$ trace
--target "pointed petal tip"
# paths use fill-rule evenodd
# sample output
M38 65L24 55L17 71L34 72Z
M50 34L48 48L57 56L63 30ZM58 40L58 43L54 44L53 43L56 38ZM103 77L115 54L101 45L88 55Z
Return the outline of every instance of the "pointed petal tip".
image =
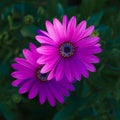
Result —
M29 93L28 95L28 99L30 99L30 100L35 98L37 96L34 96Z
M93 32L95 27L94 26L94 25L91 25L90 27Z
M86 26L87 23L86 20L82 20L81 23L82 24Z
M49 81L53 79L55 77L53 76L49 76L48 74L47 80Z
M15 75L16 77L15 72L12 72L10 75L14 78L16 78Z
M27 92L21 90L20 88L18 91L19 94L23 94Z
M35 44L34 45L31 41L29 44L30 48L35 47L36 47Z
M35 38L39 43L39 39L40 35L36 35Z
M25 55L27 51L27 49L25 47L23 50L23 54Z
M19 85L15 85L17 84L13 81L11 84L13 87L17 87Z
M41 59L37 58L39 59L35 62L40 65L41 65Z
M56 103L52 104L49 102L49 103L51 107L55 107L56 105Z
M46 26L48 26L52 24L49 20L46 20L45 23Z

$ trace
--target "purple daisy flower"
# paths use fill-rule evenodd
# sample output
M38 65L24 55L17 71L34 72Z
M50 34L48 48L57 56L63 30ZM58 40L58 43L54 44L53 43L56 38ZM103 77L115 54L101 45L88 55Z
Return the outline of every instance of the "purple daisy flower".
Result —
M30 50L26 49L23 50L23 55L25 56L25 60L24 58L15 58L15 63L12 64L12 68L16 70L11 74L12 76L13 77L17 79L12 82L12 86L19 87L19 94L23 94L28 92L28 98L31 99L36 98L34 97L39 96L39 100L40 104L44 104L46 100L47 99L51 106L55 106L56 105L56 101L55 100L59 101L62 105L64 102L64 96L69 96L69 90L72 91L76 90L75 89L73 85L67 81L65 77L60 81L58 82L54 79L53 79L50 81L47 80L48 73L42 74L41 75L40 71L43 65L40 65L36 63L36 61L41 55L36 52L36 47L34 44L30 43Z
M91 36L92 33L94 29L93 25L87 28L86 27L86 21L84 20L81 22L76 26L76 17L73 16L68 22L68 19L66 15L63 17L62 24L58 19L54 18L53 23L53 24L47 20L46 22L46 26L47 32L45 31L40 30L38 31L39 35L36 36L36 38L42 45L42 47L37 48L38 53L42 54L42 58L41 56L37 61L37 63L41 64L45 64L43 68L41 69L41 73L51 72L48 76L48 80L50 80L54 77L55 77L57 81L63 80L62 79L65 75L70 82L74 80L74 79L81 80L81 75L82 75L86 78L90 77L88 71L95 72L96 70L92 63L98 63L100 62L99 58L94 55L95 54L99 53L103 50L99 47L102 46L98 43L100 39L100 38L96 36Z

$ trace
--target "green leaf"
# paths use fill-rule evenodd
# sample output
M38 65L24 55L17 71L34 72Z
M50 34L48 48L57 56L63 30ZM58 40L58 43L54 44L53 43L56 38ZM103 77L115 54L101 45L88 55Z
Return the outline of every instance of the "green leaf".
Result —
M0 66L0 74L4 75L8 75L9 73L9 68L8 64L1 63Z
M64 10L63 6L59 3L58 2L57 7L58 15L60 16L64 15Z
M6 107L2 104L0 102L0 112L2 113L6 120L14 120L13 117L13 115L11 111L7 109L9 109L10 108L6 109Z
M57 113L55 115L53 119L54 120L70 120L74 118L74 116L79 109L81 107L86 103L86 99L81 99L83 98L76 100L77 101L73 101L71 102L73 103L68 106L64 108Z
M115 112L115 116L116 120L120 120L120 101L114 101Z
M104 13L104 11L102 11L99 13L89 17L88 20L88 25L95 25L95 27L99 25L101 19Z
M29 25L24 27L20 30L20 31L23 36L26 37L30 37L34 38L34 37L36 34L37 29L39 29L37 26L33 25Z

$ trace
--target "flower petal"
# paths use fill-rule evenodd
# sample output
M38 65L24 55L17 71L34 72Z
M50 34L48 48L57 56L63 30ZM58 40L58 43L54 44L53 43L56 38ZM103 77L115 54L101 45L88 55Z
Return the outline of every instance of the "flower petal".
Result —
M56 102L54 96L53 96L49 87L50 86L44 86L48 88L46 90L47 94L47 98L50 104L50 105L54 107L56 104ZM48 84L47 83L47 85L48 85Z
M79 23L77 27L75 32L76 34L76 36L74 36L73 41L74 42L78 41L78 39L79 41L86 28L86 24L87 24L85 20L83 20L83 21Z
M14 63L11 65L13 69L17 70L21 70L21 69L25 71L32 72L30 71L34 71L35 70L30 70L29 68L19 64L20 63Z
M64 29L62 24L61 23L58 19L54 18L53 22L54 28L54 29L59 37L59 39L62 43L63 41L63 40L65 36L65 35L63 31Z
M86 68L83 63L79 62L79 67L80 65L82 75L86 78L89 78L89 74Z
M47 80L49 80L53 79L55 75L54 74L54 70L55 69L51 70L47 78Z
M24 79L33 78L35 74L31 71L32 72L22 71L16 71L12 73L11 76L15 78L22 79Z
M74 76L74 78L78 79L76 80L81 80L80 73L79 75L78 69L79 71L77 63L73 60L75 59L70 59L71 71Z
M59 82L54 82L54 84L56 87L56 88L59 92L60 93L65 96L70 96L70 94L67 88L66 88L61 85L61 81ZM64 102L64 101L63 100L63 102Z
M38 95L39 87L40 82L38 81L36 81L32 86L28 95L28 98L31 99L32 99Z
M59 38L57 34L56 35L56 31L55 31L53 26L52 23L47 20L46 23L46 28L49 34L49 36L53 41L57 43Z
M25 81L27 81L27 79L18 79L14 80L11 84L12 86L17 87L18 86Z
M37 47L37 51L38 53L48 55L53 54L58 51L57 50L55 47L49 46L43 46L38 48Z
M47 97L46 86L45 88L43 83L42 85L39 86L39 100L40 104L44 104Z
M46 31L42 30L37 30L37 34L42 36L49 37L49 35Z
M95 45L98 41L99 43L100 38L98 37L88 37L86 38L85 38L81 40L78 42L76 42L76 46L83 47L87 47Z
M72 78L70 65L68 58L66 61L65 59L65 74L68 80L68 81L72 82L73 79Z
M85 65L85 66L87 70L91 71L92 72L96 72L96 68L90 63L85 60L78 59Z
M65 83L61 83L62 86L67 89L71 91L75 91L75 87L71 84L66 82Z
M67 15L64 15L62 21L62 23L66 31L66 28L68 24L68 19Z
M60 103L64 103L64 101L63 97L56 88L56 87L53 83L52 86L49 84L50 91L51 91L53 95Z
M76 17L74 16L69 20L67 28L67 34L69 39L73 39L71 38L72 36L70 35L73 35L74 38L74 34L76 25Z
M89 27L85 30L84 34L83 34L81 39L85 37L90 36L94 30L94 26L93 25Z
M36 38L36 40L41 43L48 44L54 46L56 46L56 43L51 39L47 37L38 35L34 37Z
M32 70L34 69L34 65L33 67L29 62L22 58L15 58L15 61L21 65L22 65Z
M59 81L63 78L64 74L64 60L61 60L56 68L56 74L55 78L56 76L56 81Z
M52 69L54 69L57 64L60 60L60 59L59 55L58 58L56 55L56 58L54 60L50 61L43 66L41 70L41 73L46 73L50 71Z
M31 65L36 66L37 66L36 61L35 57L34 59L32 53L27 49L23 49L23 53L26 59Z
M24 94L24 93L28 92L31 86L34 81L33 79L28 81L27 81L20 87L19 92L20 94Z

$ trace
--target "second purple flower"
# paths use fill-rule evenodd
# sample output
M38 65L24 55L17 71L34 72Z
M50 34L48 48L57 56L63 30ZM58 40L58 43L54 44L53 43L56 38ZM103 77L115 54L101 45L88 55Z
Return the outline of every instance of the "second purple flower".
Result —
M69 21L67 17L68 16L63 16L62 24L58 19L54 18L53 23L46 21L46 26L47 32L45 31L40 30L37 32L41 33L35 37L42 45L41 47L37 48L38 53L42 54L42 58L41 56L37 61L38 64L44 64L43 68L41 69L41 73L45 73L49 72L48 79L49 80L50 80L55 77L57 81L61 81L63 77L67 77L68 81L72 82L74 79L81 80L82 75L86 78L90 77L88 71L95 72L96 70L93 64L94 63L99 63L99 58L93 54L95 54L99 53L103 50L99 47L102 46L98 43L100 39L100 38L96 36L91 36L92 33L94 29L93 25L87 28L86 27L86 22L85 20L76 25L76 17L73 16Z

